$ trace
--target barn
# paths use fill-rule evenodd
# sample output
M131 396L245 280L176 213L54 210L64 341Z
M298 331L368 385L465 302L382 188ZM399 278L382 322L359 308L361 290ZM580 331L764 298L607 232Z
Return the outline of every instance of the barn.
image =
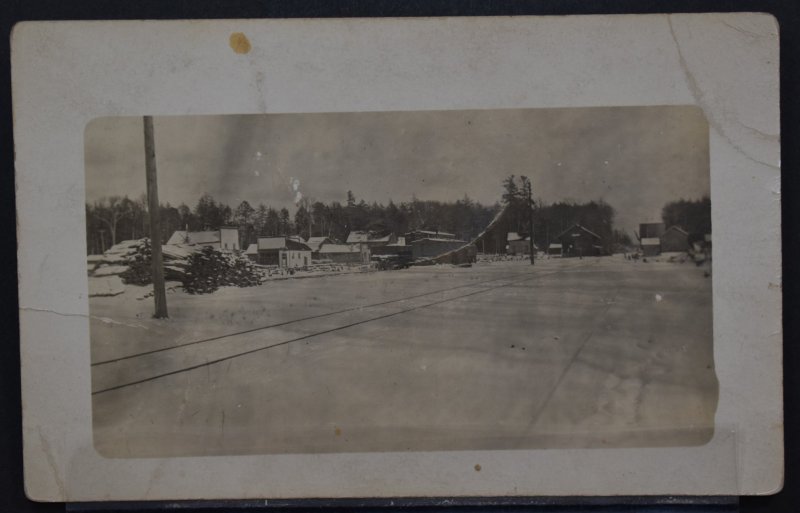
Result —
M677 226L672 226L667 229L661 237L661 252L686 252L689 248L689 241L688 243L689 234L681 228Z
M312 257L310 248L305 244L286 237L259 237L257 245L258 255L258 263L262 265L274 265L286 268L295 268L306 267L311 264Z
M562 247L562 256L567 257L600 256L604 253L603 246L601 237L580 224L575 224L560 234L557 238L560 242Z

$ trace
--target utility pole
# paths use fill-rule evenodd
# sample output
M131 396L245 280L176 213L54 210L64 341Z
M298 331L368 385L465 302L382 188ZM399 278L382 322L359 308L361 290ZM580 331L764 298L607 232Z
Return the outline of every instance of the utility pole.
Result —
M533 227L533 211L532 188L531 180L525 177L521 177L523 181L524 192L527 194L528 226L529 230L529 244L530 258L531 266L535 264L534 238Z
M144 137L147 195L150 225L152 268L152 276L155 306L154 318L167 318L168 316L162 257L160 213L160 207L158 197L153 119L152 116L144 116Z

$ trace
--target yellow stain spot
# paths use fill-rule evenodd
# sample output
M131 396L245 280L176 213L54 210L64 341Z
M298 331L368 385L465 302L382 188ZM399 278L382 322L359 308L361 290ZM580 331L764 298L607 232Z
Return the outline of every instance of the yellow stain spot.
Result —
M244 54L248 53L251 49L251 45L248 39L242 32L231 33L229 43L231 47L236 53L240 54Z
M474 467L474 469L475 471L480 472L482 467L481 466L480 464L476 464Z
M337 436L341 436L341 429L338 427L336 427L335 430L335 435Z

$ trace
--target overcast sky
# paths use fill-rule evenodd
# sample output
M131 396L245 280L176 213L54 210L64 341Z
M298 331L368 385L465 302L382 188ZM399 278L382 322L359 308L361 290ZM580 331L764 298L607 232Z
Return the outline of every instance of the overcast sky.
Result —
M604 199L617 210L617 227L630 231L640 222L658 221L664 203L678 198L695 199L709 193L708 126L699 108L671 107L643 107L452 111L156 117L155 130L160 201L178 206L182 201L193 207L204 192L234 208L243 200L288 208L293 214L298 194L314 200L345 202L347 189L368 202L408 201L414 195L421 199L454 200L467 195L489 205L500 199L502 179L510 174L532 176L535 196L547 203L569 199L577 201ZM145 190L142 118L95 119L86 129L86 171L88 203L110 195L140 196Z

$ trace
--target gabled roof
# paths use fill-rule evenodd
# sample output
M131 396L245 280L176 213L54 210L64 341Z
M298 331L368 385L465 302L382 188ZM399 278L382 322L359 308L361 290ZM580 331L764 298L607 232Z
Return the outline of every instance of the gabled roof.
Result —
M352 245L344 244L327 244L327 243L320 246L319 251L320 254L345 253L360 253L360 248Z
M413 230L407 233L412 234L417 234L430 235L442 237L450 237L454 238L455 234L440 231L420 230Z
M327 237L309 237L306 242L306 245L313 251L318 251L323 244L333 242Z
M266 251L287 249L298 250L311 250L305 243L298 242L290 238L284 237L259 237L257 245L258 251Z
M261 251L265 250L286 249L286 237L258 237L257 248Z
M459 243L466 244L467 241L445 238L439 238L427 237L425 238L417 239L410 244L415 245L424 242L438 242L455 243Z
M641 245L644 246L649 246L660 245L660 242L661 244L660 238L642 238L641 241Z
M370 242L388 242L392 240L393 234L391 234L391 233L387 235L382 237L372 237L368 238L369 243Z
M371 232L365 231L351 231L346 239L346 243L351 244L355 243L378 242L390 242L394 236L394 234L390 233L384 236L378 237L374 237Z
M205 244L220 243L220 234L219 230L211 231L187 231L179 230L174 232L166 244Z
M366 242L369 238L369 232L363 231L351 231L348 235L346 242L349 244L352 243Z
M688 232L687 232L680 227L676 225L673 225L664 232L664 234L673 230L688 236Z
M564 235L571 231L572 229L577 227L585 232L598 239L601 239L601 237L578 223L576 223L565 230L555 238L559 239Z

